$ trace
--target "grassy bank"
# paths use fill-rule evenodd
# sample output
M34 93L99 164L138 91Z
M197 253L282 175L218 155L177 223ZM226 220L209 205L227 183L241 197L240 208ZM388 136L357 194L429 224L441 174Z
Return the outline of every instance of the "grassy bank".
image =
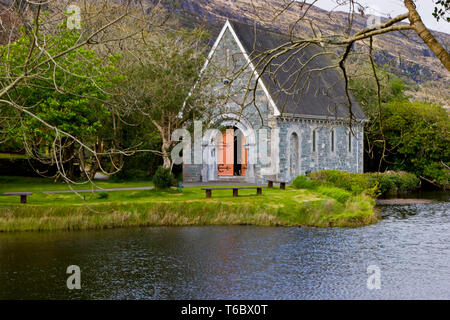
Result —
M289 188L285 191L278 189L265 189L262 196L255 196L255 190L240 190L240 198L233 198L231 190L214 191L212 199L206 199L204 191L199 188L185 188L182 194L175 190L165 191L125 191L96 194L90 193L84 194L86 201L74 194L45 194L38 192L29 197L29 204L20 205L15 197L0 197L0 232L31 231L78 230L144 226L233 225L286 226L342 227L355 227L375 223L378 218L373 209L374 201L366 196L355 196L343 202L326 195L302 189ZM53 185L32 185L28 180L28 188L15 187L13 182L6 189L3 183L0 192L13 191L55 189ZM107 184L108 187L129 187L129 184Z

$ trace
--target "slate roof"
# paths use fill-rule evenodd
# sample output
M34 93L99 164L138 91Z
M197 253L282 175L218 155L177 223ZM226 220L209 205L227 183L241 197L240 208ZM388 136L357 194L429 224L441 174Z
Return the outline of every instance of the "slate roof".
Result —
M312 57L324 51L319 45L310 45L303 49L288 53L274 59L261 77L271 96L282 115L291 114L310 117L349 118L349 104L345 89L345 82L341 71L335 68L318 71L313 70L331 66L332 64L329 55L319 55L312 59L302 71L300 66ZM267 64L269 57L262 57L262 53L291 41L290 37L258 27L230 21L232 26L250 58L261 75L262 68ZM361 108L350 93L352 104L352 113L356 119L361 120L366 118ZM284 62L282 69L279 65Z

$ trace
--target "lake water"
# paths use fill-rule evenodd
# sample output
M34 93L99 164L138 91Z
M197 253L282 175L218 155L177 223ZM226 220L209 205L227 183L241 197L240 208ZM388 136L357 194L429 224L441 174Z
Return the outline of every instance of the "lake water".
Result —
M450 299L450 193L439 193L431 196L440 201L430 204L379 207L383 220L376 225L356 229L272 228L239 226L224 227L144 228L81 232L0 234L0 299L234 299ZM82 289L71 291L66 288L66 268L70 265L80 265ZM381 270L381 290L367 289L367 267L376 265Z

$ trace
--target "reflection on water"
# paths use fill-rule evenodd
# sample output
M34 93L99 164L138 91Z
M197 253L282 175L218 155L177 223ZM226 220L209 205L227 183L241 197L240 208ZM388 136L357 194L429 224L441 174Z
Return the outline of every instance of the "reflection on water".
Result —
M450 206L448 192L437 203L380 207L383 220L377 225L355 229L311 229L289 228L232 227L148 228L82 232L0 234L0 299L7 299L196 299L416 299L450 299ZM69 291L66 287L66 268L70 265L80 265L82 272L82 291ZM368 265L378 265L381 270L382 289L375 291L367 290L367 270Z

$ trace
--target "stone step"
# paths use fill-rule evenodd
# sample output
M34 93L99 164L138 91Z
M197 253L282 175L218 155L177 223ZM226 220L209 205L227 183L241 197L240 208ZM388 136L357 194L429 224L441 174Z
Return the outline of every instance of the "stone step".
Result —
M219 177L218 179L213 182L245 182L246 180L246 178L244 177Z

